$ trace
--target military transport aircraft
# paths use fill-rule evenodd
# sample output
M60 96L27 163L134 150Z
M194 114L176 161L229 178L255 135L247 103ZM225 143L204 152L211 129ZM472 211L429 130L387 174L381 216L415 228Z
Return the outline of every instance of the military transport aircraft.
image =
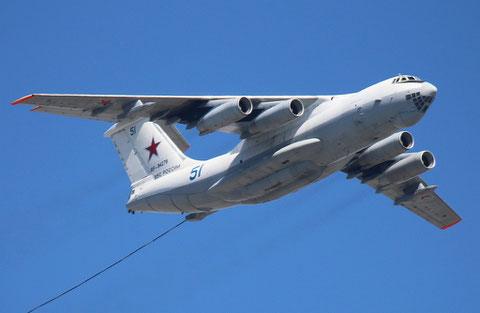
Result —
M143 211L177 213L189 213L186 220L197 221L221 209L241 204L254 204L270 201L299 190L338 171L346 173L348 179L356 178L393 200L395 205L401 205L440 228L445 229L462 220L435 192L436 186L427 184L419 175L435 167L435 157L428 151L405 153L415 145L410 132L400 130L415 124L422 118L434 100L437 90L432 84L410 75L400 75L373 85L356 93L324 96L145 96L97 95L31 94L12 103L34 105L33 111L112 122L116 123L105 132L105 137L110 137L131 181L131 193L126 205L129 212ZM173 124L187 124L186 129L197 128L202 135L217 131L238 134L242 140L231 152L205 161L191 159L184 154L189 145Z

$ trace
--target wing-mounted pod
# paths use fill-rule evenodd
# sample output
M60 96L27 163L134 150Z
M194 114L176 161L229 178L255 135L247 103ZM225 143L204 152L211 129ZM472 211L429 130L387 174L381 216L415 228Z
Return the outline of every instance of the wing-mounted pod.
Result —
M287 100L267 102L269 107L261 113L254 119L252 121L248 127L248 131L250 134L254 134L267 131L272 129L277 128L289 122L302 116L304 112L304 105L300 100L296 99L291 99Z
M432 153L428 151L422 151L422 152L402 154L394 159L384 170L377 174L364 176L361 183L366 183L375 178L379 183L381 187L376 192L380 192L388 188L388 186L399 184L417 176L431 169L435 166L435 159Z
M350 169L347 178L350 179L359 176L366 169L387 161L392 159L414 147L414 140L412 135L408 131L403 131L394 134L372 145L363 151L349 166Z
M122 106L123 113L117 116L117 120L132 120L136 118L143 117L147 117L149 113L146 113L150 108L154 106L156 102L150 102L144 103L139 99L135 100L137 101L131 102L126 104ZM96 116L101 113L108 109L111 104L108 104L104 106L96 109L92 111L92 116Z
M239 97L239 98L215 100L211 100L207 102L206 106L212 106L214 107L198 120L196 126L199 131L201 136L215 131L230 124L234 123L250 114L252 112L253 108L252 102L246 97Z

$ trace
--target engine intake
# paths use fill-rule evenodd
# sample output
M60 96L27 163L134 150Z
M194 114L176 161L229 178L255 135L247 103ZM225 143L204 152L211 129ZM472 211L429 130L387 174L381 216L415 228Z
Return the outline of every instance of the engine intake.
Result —
M297 118L302 116L304 112L304 105L300 100L296 99L291 99L279 101L269 102L270 107L257 116L250 124L248 130L251 134L255 134L261 132L267 131L272 129L277 128Z
M384 162L390 160L406 151L411 149L414 145L414 141L413 137L410 133L406 131L402 131L394 134L374 144L369 147L362 153L360 155L354 163L354 167L359 168L365 169Z
M377 177L378 181L383 185L396 184L402 183L431 169L435 166L435 159L432 153L428 151L421 151L423 152L404 154L399 156L396 161L385 170L381 175Z
M201 118L196 125L198 130L200 131L200 135L204 135L238 121L251 113L253 109L252 101L245 97L241 97L232 99L212 100L208 101L207 106L215 106Z

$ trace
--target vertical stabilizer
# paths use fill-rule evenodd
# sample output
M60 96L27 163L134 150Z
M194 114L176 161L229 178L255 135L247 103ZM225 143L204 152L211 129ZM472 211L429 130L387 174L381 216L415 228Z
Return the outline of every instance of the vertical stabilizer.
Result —
M151 175L157 178L167 175L183 167L192 162L192 160L185 156L160 125L154 122L150 122L148 118L142 118L134 121L117 123L108 130L105 134L106 137L110 137L132 183Z

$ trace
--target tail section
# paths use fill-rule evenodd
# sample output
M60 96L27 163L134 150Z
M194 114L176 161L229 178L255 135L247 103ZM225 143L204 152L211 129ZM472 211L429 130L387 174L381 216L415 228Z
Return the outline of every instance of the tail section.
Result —
M118 153L132 184L148 176L161 177L169 174L191 163L193 161L183 154L183 153L167 134L161 125L154 122L150 122L148 118L143 118L135 121L118 123L113 126L105 133L105 137L110 137ZM171 127L164 125L163 127Z

